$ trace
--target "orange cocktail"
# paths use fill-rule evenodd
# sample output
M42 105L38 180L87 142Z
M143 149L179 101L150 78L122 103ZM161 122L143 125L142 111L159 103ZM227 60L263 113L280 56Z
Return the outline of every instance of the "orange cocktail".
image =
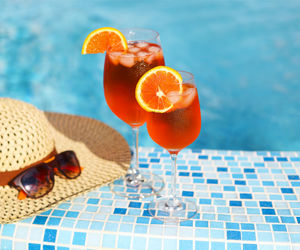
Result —
M136 88L136 97L139 104L144 110L148 112L147 121L147 129L150 136L155 142L167 150L170 154L172 162L172 172L171 176L172 182L169 191L169 196L161 197L150 203L148 207L149 213L156 218L168 222L177 222L186 220L191 218L197 214L197 206L194 201L177 196L176 189L176 162L178 153L197 139L201 129L201 116L199 100L196 86L194 83L194 78L192 74L184 71L176 71L170 67L160 66L152 69L143 75L139 81Z
M106 102L114 114L132 127L138 127L144 124L146 120L146 112L138 104L135 97L135 91L136 85L140 77L146 72L155 66L164 65L164 60L162 50L159 44L137 41L130 41L128 44L128 50L126 53L122 52L107 52L105 60L104 73L104 90Z
M125 177L123 180L119 180L109 185L112 191L121 196L136 198L141 198L157 194L164 186L164 182L162 178L150 172L142 172L139 170L138 143L138 133L139 127L145 123L147 114L138 104L135 97L135 91L137 83L142 75L149 70L159 65L164 65L164 59L161 47L159 34L155 31L149 29L135 28L119 30L111 27L102 27L89 33L84 42L82 48L82 54L89 54L106 53L104 69L104 92L106 101L113 113L126 123L131 126L133 133L134 141L132 161Z
M170 110L164 113L157 113L153 112L149 113L149 116L147 122L147 129L150 136L155 142L161 146L166 149L171 153L178 153L182 149L186 147L196 140L200 132L201 126L201 122L200 107L198 95L195 85L188 83L183 83L183 92L178 98L182 98L178 102L174 104L174 107ZM173 100L174 99L178 97L173 96Z

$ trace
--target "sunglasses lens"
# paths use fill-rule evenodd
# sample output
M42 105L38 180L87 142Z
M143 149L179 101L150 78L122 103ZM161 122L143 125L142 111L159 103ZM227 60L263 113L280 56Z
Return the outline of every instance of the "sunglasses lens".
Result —
M37 198L41 197L46 194L50 191L52 190L54 183L54 179L53 172L51 168L44 164L39 166L38 166L27 171L27 173L22 177L21 182L28 195L33 198Z
M56 159L58 163L58 166L59 170L63 172L65 176L72 179L77 177L80 175L81 171L78 159L73 151L66 151L58 155Z

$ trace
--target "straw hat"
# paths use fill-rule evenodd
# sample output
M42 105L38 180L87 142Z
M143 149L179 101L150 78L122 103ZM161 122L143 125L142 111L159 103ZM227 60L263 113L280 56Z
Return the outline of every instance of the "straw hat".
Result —
M128 170L130 159L130 150L125 140L118 132L106 125L93 119L84 117L64 114L43 112L30 104L20 101L8 98L0 98L0 224L5 223L10 223L36 214L49 209L53 206L70 198L115 180L125 175L127 168ZM84 169L79 177L75 179L66 179L55 176L55 182L53 190L43 197L36 199L27 198L23 200L18 200L18 191L6 183L14 171L22 171L22 169L44 159L56 150L58 153L67 150L71 150L75 151L81 165Z

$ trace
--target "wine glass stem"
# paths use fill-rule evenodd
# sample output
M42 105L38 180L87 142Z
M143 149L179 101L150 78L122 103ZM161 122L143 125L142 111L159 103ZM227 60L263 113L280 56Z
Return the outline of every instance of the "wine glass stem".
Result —
M178 205L178 201L176 197L176 187L177 181L176 183L177 173L176 163L177 159L177 154L172 153L171 155L172 165L171 185L169 193L169 197L170 197L168 206L171 207L176 207Z
M132 174L136 175L139 174L138 166L139 164L138 147L138 141L139 129L138 127L134 127L132 128L133 134L133 146L132 148L133 152L131 168Z

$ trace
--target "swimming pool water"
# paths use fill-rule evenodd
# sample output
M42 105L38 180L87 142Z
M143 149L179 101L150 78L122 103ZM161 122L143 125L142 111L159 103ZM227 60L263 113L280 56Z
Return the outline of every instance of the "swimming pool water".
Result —
M300 150L300 83L300 14L300 2L295 0L287 1L230 1L224 0L156 1L107 1L75 1L0 0L0 96L8 96L29 102L44 110L70 113L88 116L103 121L118 130L130 141L130 128L111 113L104 100L102 82L104 55L81 55L81 46L87 34L94 29L105 26L120 28L133 27L145 27L157 30L160 34L167 66L177 69L187 70L195 74L202 111L202 132L191 148L262 150ZM141 128L140 145L145 146L155 145L149 137L145 127Z

